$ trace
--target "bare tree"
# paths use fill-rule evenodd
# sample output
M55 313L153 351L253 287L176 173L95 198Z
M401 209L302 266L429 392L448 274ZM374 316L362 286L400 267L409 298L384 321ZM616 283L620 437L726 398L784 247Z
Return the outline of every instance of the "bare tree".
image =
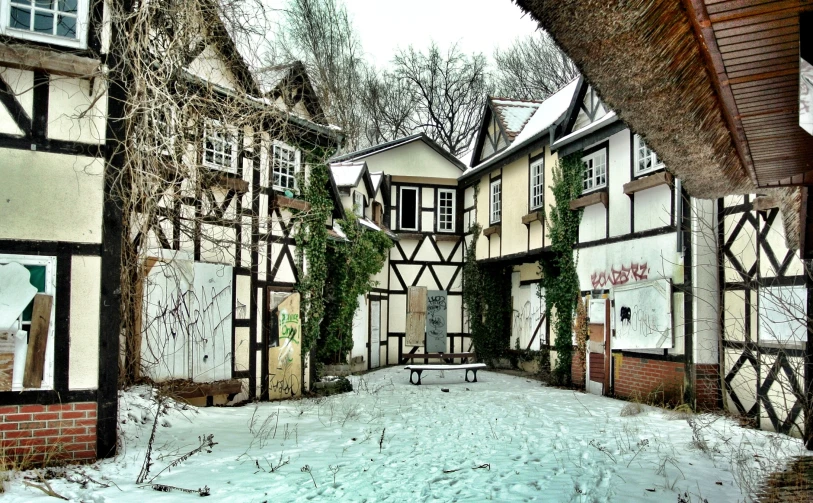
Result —
M278 63L300 60L305 64L329 121L339 126L347 136L345 149L354 150L360 147L365 121L359 98L361 93L365 64L360 43L354 31L346 8L340 0L289 0L277 41L277 48L271 56Z
M540 30L537 34L518 39L506 50L496 50L494 54L496 69L495 82L498 94L508 97L523 99L545 99L578 75L578 70L574 64L558 47L546 32Z
M368 71L363 87L362 102L367 115L366 139L369 144L373 145L391 140L411 134L417 125L417 118L415 114L416 102L410 82L390 72L379 73L372 71Z
M432 43L426 52L417 51L411 46L405 51L398 52L393 61L396 75L410 83L416 104L417 129L424 131L453 155L457 155L465 151L477 130L481 113L488 95L489 89L486 57L481 54L466 55L460 51L456 45L451 46L444 55L436 45Z

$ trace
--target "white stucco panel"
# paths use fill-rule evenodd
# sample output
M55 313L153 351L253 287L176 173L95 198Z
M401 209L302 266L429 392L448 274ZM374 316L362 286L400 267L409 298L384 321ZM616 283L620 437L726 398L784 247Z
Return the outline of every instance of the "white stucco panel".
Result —
M681 266L676 256L676 233L662 235L579 249L577 267L581 290L606 289L630 283L661 278L673 279L676 268Z
M73 256L71 263L70 341L69 362L69 386L70 390L81 389L93 389L98 387L99 326L101 266L101 258L89 256Z
M103 160L31 151L0 149L3 172L3 182L0 186L0 237L5 239L56 240L89 243L101 243L103 191Z
M105 139L106 119L107 112L106 80L102 78L91 79L68 78L56 76L51 76L49 89L48 124L48 138L94 144L103 144Z
M11 89L14 94L16 99L30 118L32 116L33 100L33 72L2 67L0 70L0 77ZM23 135L24 133L16 124L12 117L5 107L0 104L0 133L16 135Z

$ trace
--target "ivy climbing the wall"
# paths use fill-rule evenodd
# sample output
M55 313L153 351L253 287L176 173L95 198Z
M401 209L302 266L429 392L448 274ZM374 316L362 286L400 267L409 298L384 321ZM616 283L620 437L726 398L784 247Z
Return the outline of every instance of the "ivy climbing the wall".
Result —
M466 251L463 269L463 301L466 311L470 335L478 360L491 364L497 359L503 357L510 348L510 337L512 314L510 302L511 296L511 267L499 266L486 266L476 261L476 245L482 229L475 223L471 228L472 240Z
M295 233L296 253L299 282L296 287L301 296L300 306L302 325L302 352L303 358L313 347L318 337L325 310L324 293L328 273L326 257L328 234L326 224L332 213L333 203L328 191L328 168L324 161L327 157L325 152L318 150L305 153L305 160L310 166L310 173L307 181L301 179L299 185L302 189L301 196L312 205L308 211L303 213L299 231ZM303 266L307 261L307 269Z
M354 315L358 306L358 298L372 290L378 283L372 278L384 265L393 241L383 232L360 227L356 215L348 211L345 220L337 221L346 237L346 241L337 241L330 244L326 257L327 278L325 296L328 301L325 310L326 323L322 325L320 333L321 338L316 349L316 358L323 363L345 363L348 355L353 346L352 329Z
M579 279L577 274L574 247L577 241L582 210L570 210L570 202L582 194L584 166L581 160L582 152L578 151L559 160L553 171L553 182L552 191L556 202L549 212L549 233L553 255L552 259L540 262L542 280L540 286L544 289L547 315L548 319L553 321L554 341L554 348L557 352L556 365L552 372L553 383L561 385L570 385L572 381L571 366L573 355L573 320L576 303L580 293Z

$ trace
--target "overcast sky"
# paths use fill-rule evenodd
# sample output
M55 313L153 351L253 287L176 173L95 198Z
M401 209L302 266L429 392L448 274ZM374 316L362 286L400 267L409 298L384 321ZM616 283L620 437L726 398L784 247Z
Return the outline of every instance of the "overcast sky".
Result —
M534 33L538 25L526 15L510 0L410 0L403 2L388 0L343 0L352 18L354 29L360 38L369 61L380 67L387 65L398 49L406 48L411 44L417 49L424 49L433 39L443 50L456 42L465 53L481 52L490 57L496 47L507 47L516 38ZM288 0L264 0L268 5L277 8L284 7Z

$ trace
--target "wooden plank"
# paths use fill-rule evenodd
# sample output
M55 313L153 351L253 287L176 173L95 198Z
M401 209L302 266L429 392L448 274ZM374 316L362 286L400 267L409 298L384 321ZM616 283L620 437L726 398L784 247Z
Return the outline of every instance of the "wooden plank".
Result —
M543 215L541 211L533 211L522 217L522 223L528 226L531 222L538 221L543 221Z
M53 299L52 295L37 294L34 299L32 316L23 382L24 388L40 388L42 383L48 334L49 332Z
M449 234L438 234L436 235L435 236L435 241L438 242L455 242L459 241L460 237L460 236Z
M99 60L77 56L72 54L28 47L20 45L12 45L0 43L0 65L25 70L42 69L54 74L72 77L82 77L89 78L101 73Z
M483 235L487 237L496 234L497 236L501 236L501 225L493 225L483 230Z
M664 171L657 173L634 180L623 185L623 190L626 195L631 195L638 192L661 185L665 185L672 186L673 181L673 177L670 172Z
M572 211L596 204L602 204L606 209L608 206L608 196L607 192L602 190L598 192L594 192L571 201L569 207Z
M412 346L423 346L425 338L426 318L427 292L427 288L419 286L412 286L408 288L407 311L407 315L405 337L405 344Z
M303 200L291 198L277 194L275 198L276 204L277 206L282 207L300 210L301 211L308 211L311 206L309 202Z
M240 194L247 193L249 188L249 183L242 179L221 175L218 178L218 184L228 189L234 190L236 192Z

